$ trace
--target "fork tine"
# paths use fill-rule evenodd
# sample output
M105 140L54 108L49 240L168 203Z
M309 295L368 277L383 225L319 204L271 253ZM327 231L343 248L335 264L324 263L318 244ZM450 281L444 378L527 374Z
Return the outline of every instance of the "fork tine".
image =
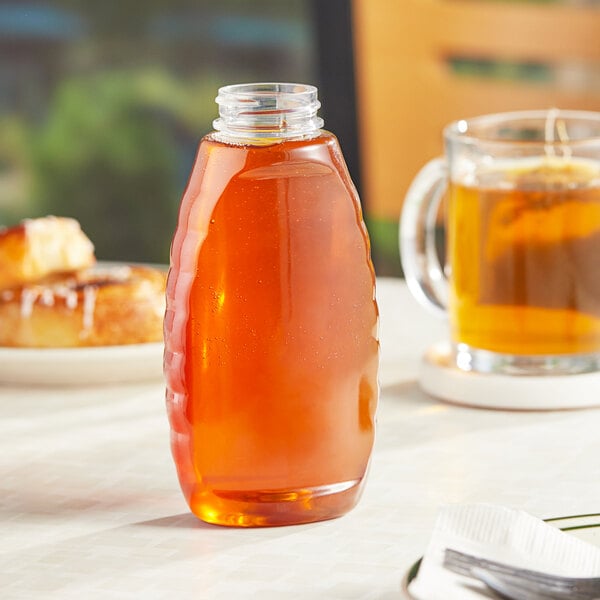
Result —
M561 590L552 592L541 589L538 583L528 581L527 579L517 580L509 579L504 576L497 574L493 574L484 569L478 568L474 568L472 572L473 576L478 579L499 596L508 600L590 600L588 596L582 596L578 594L574 596L568 591Z
M483 569L493 574L511 578L525 579L540 586L557 591L569 591L574 599L576 593L592 594L584 597L591 598L600 597L600 578L596 577L590 578L583 578L567 577L523 569L495 561L474 556L451 549L445 549L444 567L463 575L474 577L473 569L478 568Z
M479 568L487 570L491 572L509 575L517 574L530 580L540 580L545 581L550 577L558 577L558 583L562 583L566 578L550 575L536 571L524 569L496 561L475 556L452 549L446 549L444 560L444 567L458 573L467 575L475 568Z

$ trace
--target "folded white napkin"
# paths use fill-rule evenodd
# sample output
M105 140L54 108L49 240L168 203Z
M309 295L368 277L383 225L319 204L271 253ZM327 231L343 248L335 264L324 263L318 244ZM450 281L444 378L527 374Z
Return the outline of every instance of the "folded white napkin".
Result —
M417 576L409 586L409 593L417 600L455 600L481 599L480 591L486 587L475 580L453 573L443 567L444 551L449 548L488 559L495 560L522 567L564 575L577 576L600 576L600 548L576 538L525 512L492 505L476 504L472 505L448 505L440 509L431 540L424 556Z

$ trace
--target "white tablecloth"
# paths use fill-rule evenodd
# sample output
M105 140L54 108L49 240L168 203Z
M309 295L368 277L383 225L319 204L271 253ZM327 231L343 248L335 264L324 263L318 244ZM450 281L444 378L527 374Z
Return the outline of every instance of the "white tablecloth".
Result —
M445 326L418 306L400 280L382 279L378 285L382 341L381 386L377 438L367 485L359 506L341 519L301 526L244 530L205 525L189 513L178 485L169 447L169 435L162 382L83 388L0 387L0 596L4 599L121 599L300 600L391 600L400 597L401 578L425 548L439 505L451 502L491 502L524 509L540 517L600 512L600 410L566 412L503 412L449 406L426 396L416 385L416 372L422 351L431 343L445 337Z

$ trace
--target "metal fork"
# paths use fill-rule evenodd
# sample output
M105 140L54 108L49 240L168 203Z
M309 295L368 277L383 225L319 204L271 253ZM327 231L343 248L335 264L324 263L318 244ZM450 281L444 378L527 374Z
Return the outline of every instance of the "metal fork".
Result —
M583 578L559 576L516 567L490 560L477 557L447 548L444 559L444 567L457 573L480 580L486 585L504 598L519 600L590 600L600 599L600 577Z

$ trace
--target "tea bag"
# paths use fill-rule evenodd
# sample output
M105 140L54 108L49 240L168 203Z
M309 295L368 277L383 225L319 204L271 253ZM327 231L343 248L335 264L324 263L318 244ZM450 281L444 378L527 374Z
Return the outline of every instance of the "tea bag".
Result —
M596 315L600 313L600 283L596 277L600 247L600 169L598 164L590 160L572 157L572 152L566 145L569 139L564 120L560 118L558 109L552 109L548 114L545 125L545 154L537 159L515 159L515 167L505 171L505 186L483 190L480 196L486 200L481 204L485 249L482 255L480 299L483 303L558 309ZM555 135L560 139L557 145Z

